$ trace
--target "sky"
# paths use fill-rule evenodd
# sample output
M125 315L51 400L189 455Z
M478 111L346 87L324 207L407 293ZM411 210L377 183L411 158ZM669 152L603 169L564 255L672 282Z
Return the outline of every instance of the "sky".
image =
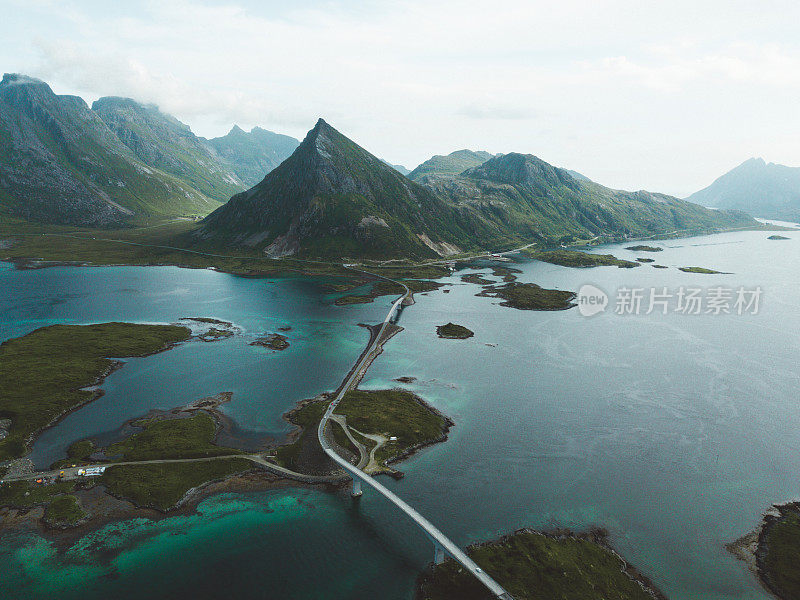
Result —
M4 31L0 39L0 68L45 79L57 93L78 94L88 101L112 94L152 103L190 125L195 133L207 137L223 136L235 123L245 129L257 126L302 138L320 116L374 154L411 168L433 155L460 149L531 153L557 166L574 169L603 184L620 189L658 191L685 197L750 157L800 167L800 3L795 1L683 0L595 0L460 2L425 0L361 1L202 1L196 0L138 1L0 0Z

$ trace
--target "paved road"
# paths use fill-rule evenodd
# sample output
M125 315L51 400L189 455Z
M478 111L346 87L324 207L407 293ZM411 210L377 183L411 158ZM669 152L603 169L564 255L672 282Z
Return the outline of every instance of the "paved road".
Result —
M88 469L100 467L110 468L114 466L163 464L211 461L232 458L240 458L249 460L280 476L296 479L300 481L326 483L341 481L341 477L335 475L317 476L298 473L278 465L268 460L261 454L232 454L208 457L177 459L160 459L91 464L48 471L36 471L29 474L5 477L1 480L5 482L20 481L34 481L40 478L56 479L63 470L65 480L83 479L94 476L78 475L78 469Z
M387 326L404 300L412 294L409 288L403 284L384 277L380 277L403 286L406 292L393 303L377 334L368 348L362 355L343 386L329 406L320 422L318 429L318 438L321 446L328 456L354 478L370 486L393 503L415 522L434 543L472 574L491 591L495 597L504 600L513 600L512 596L493 579L482 570L475 562L436 527L411 506L374 478L368 475L337 454L330 445L325 434L325 429L332 414L343 397L352 387L372 354L383 340Z

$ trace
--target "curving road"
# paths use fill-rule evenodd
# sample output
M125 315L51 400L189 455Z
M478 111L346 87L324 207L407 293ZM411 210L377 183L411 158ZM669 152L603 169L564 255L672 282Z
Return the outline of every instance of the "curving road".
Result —
M355 482L362 482L373 488L399 508L418 525L434 544L436 563L446 553L480 581L497 598L504 600L513 600L512 596L491 577L484 572L470 557L421 514L390 490L374 478L368 475L337 454L326 439L325 431L332 414L343 397L350 390L383 339L387 327L399 306L412 295L410 289L401 283L373 273L368 274L400 285L405 289L405 293L393 303L377 334L367 349L362 355L342 387L327 409L319 424L318 431L319 442L326 454L338 465L353 477L354 491L360 492L360 485Z

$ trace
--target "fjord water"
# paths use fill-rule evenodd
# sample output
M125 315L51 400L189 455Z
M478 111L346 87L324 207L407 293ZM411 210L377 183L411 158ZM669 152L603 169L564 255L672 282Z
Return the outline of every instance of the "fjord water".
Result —
M753 528L770 504L796 498L800 471L797 336L800 319L800 233L788 233L789 241L769 241L765 232L741 232L662 242L663 253L634 253L619 245L594 250L624 258L649 257L671 269L570 269L532 261L519 263L521 281L574 290L591 283L613 296L618 287L762 287L762 306L758 315L614 315L611 311L586 319L576 311L528 312L498 306L495 299L474 297L481 288L450 277L450 291L417 295L417 304L405 310L399 322L404 328L372 366L362 387L385 388L401 375L418 378L409 386L456 421L449 439L404 463L405 479L383 481L462 545L523 527L606 527L616 547L673 599L769 598L745 567L729 555L723 546ZM0 538L0 594L4 597L69 597L411 598L414 579L433 554L428 542L389 505L369 491L355 504L346 496L307 489L219 495L202 501L196 514L111 524L62 552L33 532ZM207 344L194 342L153 357L131 360L104 383L106 409L90 413L92 425L85 425L79 410L41 438L49 459L82 434L105 432L152 407L168 408L199 396L234 390L234 401L224 408L243 428L277 436L286 430L279 415L299 399L336 385L367 338L356 322L381 320L390 299L362 307L334 308L315 286L301 280L248 280L212 272L162 268L56 269L22 272L1 268L3 340L49 323L118 320L170 322L184 316L214 316L240 324L248 335L288 324L293 345L286 354L257 352L244 337ZM469 340L437 340L434 327L452 320L476 332ZM722 276L681 273L677 266L701 266L731 273Z

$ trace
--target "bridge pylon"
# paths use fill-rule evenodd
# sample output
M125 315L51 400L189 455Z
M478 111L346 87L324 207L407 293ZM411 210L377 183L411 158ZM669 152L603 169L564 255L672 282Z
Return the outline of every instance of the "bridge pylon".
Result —
M351 496L354 498L359 498L362 494L361 483L360 479L354 477L352 480L352 485Z

